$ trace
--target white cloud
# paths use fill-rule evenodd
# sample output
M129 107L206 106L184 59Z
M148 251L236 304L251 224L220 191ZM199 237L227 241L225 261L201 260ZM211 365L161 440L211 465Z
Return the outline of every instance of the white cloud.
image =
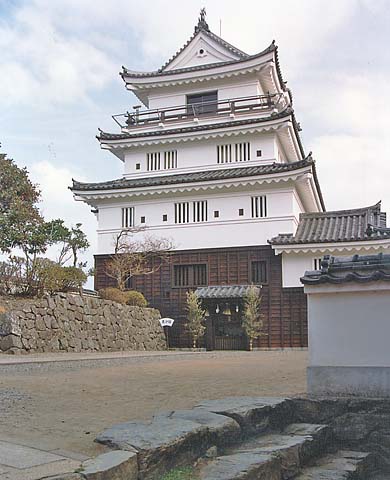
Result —
M313 145L318 164L318 172L328 210L355 208L371 205L382 199L383 210L390 212L390 193L388 187L388 179L390 171L386 161L390 156L390 139L379 143L377 137L369 136L333 134L320 136L316 138Z

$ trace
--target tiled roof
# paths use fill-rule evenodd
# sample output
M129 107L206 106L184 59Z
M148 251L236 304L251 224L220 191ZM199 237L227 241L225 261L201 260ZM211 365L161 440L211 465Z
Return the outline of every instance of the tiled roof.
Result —
M355 255L352 257L343 257L339 258L326 255L321 263L321 270L315 271L307 271L300 281L306 285L317 285L326 283L337 284L352 282L364 283L376 281L390 281L390 255L385 255L381 253L376 255L367 255L363 256Z
M259 294L261 288L248 285L238 285L236 286L214 286L200 287L195 290L197 296L202 299L219 299L238 298L242 298L246 296L251 288L255 288Z
M390 238L390 229L385 229L386 221L386 214L381 212L381 205L380 202L378 204L363 208L347 210L312 213L304 213L300 215L298 228L295 235L289 234L280 234L269 241L273 245L281 245L304 244L323 243L346 242ZM374 227L371 232L370 226Z
M187 183L204 182L227 179L231 179L273 174L282 173L293 171L310 166L314 169L314 162L310 157L301 161L287 164L277 163L266 165L241 167L237 168L222 169L172 175L156 176L132 179L122 178L110 181L97 183L83 183L73 180L73 185L70 190L83 191L110 190L127 189L142 187L159 186L163 186Z
M294 128L296 132L299 140L299 132L298 125L295 120L294 111L289 107L280 112L263 118L255 118L238 120L234 120L226 122L211 124L197 125L186 127L181 127L161 130L159 129L152 131L130 133L130 132L114 134L105 132L101 130L99 130L98 140L112 140L129 139L156 136L163 136L173 134L177 134L202 131L213 130L222 128L223 129L231 127L250 125L258 123L265 123L265 122L282 118L286 118L292 116ZM303 147L301 147L302 153L303 155Z

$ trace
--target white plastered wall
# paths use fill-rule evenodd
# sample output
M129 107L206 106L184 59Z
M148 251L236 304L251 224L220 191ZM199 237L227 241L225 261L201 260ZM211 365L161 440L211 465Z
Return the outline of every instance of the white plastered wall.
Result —
M296 220L293 214L293 188L275 190L267 187L259 188L250 191L219 194L188 195L146 200L130 200L119 203L103 204L99 206L98 247L98 253L112 253L113 247L113 239L120 230L121 226L121 207L135 207L135 213L136 225L140 225L141 216L145 217L146 234L155 236L169 238L173 240L177 249L211 248L235 246L264 245L271 238L275 236L281 231L293 231L296 227ZM208 204L208 221L201 223L174 224L174 202L207 200ZM267 195L267 217L251 219L251 195ZM239 212L240 208L244 208L244 215L240 217ZM219 211L219 218L214 218L214 211ZM163 215L167 215L167 221L163 223Z
M389 344L390 332L390 287L388 283L373 282L369 284L331 285L327 288L316 287L304 288L308 294L309 342L309 366L339 366L390 366Z
M248 165L248 162L234 162L227 164L217 164L217 145L233 144L243 142L250 142L250 165L255 164L259 164L276 160L275 144L274 140L275 134L265 134L261 133L256 135L242 135L215 140L216 139L203 141L174 143L166 145L135 148L127 152L125 156L125 176L128 178L136 178L139 176L145 176L145 173L152 176L159 176L163 174L175 174L186 171L192 171L230 167L238 167ZM163 151L177 150L177 168L168 170L159 170L147 172L147 153L160 152L161 166L163 166ZM261 150L261 157L256 156L257 150ZM140 170L136 169L136 163L140 163Z

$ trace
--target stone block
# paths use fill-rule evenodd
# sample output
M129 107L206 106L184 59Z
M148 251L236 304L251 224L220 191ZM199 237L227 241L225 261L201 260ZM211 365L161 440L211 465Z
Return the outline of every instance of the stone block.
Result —
M284 398L262 397L228 397L221 400L204 401L195 407L205 409L212 412L230 417L237 421L240 425L244 434L249 435L257 434L286 427L292 420L292 405L290 401Z
M20 337L15 335L8 335L4 337L0 337L0 350L3 351L7 351L11 349L16 348L18 349L23 348L22 342Z
M97 437L96 441L114 448L133 451L134 449L138 452L139 478L158 479L167 471L176 467L190 464L205 454L208 449L214 445L218 447L233 443L240 438L240 427L233 419L199 409L164 413L155 416L151 422L129 422L111 427Z
M118 450L105 453L93 459L88 460L82 464L82 468L80 470L82 477L88 480L137 480L138 474L137 453L130 451L124 451Z
M21 331L20 322L14 312L7 312L0 315L0 337L5 336L10 334L17 335L21 335Z

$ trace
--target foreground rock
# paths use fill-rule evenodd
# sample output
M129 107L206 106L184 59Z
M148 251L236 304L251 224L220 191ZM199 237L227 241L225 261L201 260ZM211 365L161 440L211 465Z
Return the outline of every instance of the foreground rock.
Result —
M257 434L271 430L281 429L292 422L292 405L290 401L284 398L260 397L229 397L219 400L205 401L195 406L200 409L204 409L221 415L230 417L238 422L242 430L243 434L247 436Z
M112 451L101 455L84 463L80 472L83 478L87 480L137 480L138 476L137 454L135 452L117 451Z
M132 451L136 451L138 455L139 479L160 479L162 475L171 469L179 466L190 465L196 460L204 455L211 447L215 446L219 449L238 442L241 438L241 428L233 419L200 409L192 409L165 413L155 416L151 422L128 422L114 426L105 431L96 438L97 442L107 445L113 448Z

